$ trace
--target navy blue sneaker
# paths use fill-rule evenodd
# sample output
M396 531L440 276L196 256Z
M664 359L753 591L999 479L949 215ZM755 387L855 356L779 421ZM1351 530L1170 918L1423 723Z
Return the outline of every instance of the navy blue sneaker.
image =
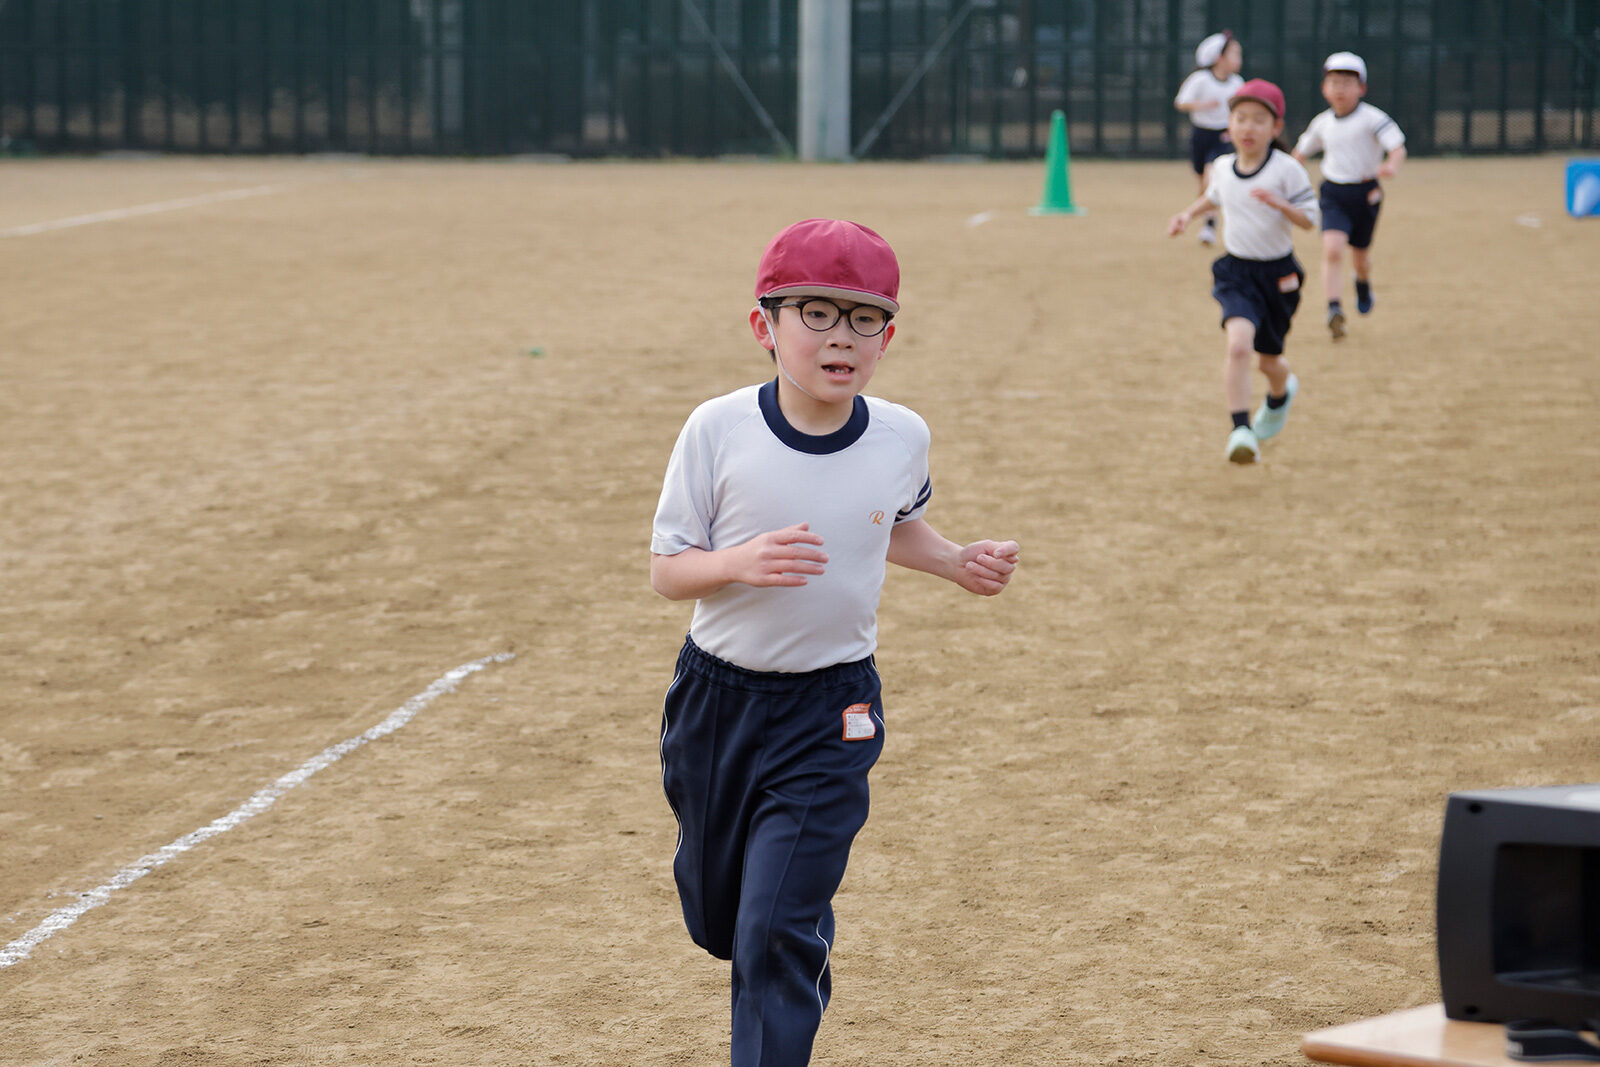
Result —
M1359 313L1365 315L1371 312L1374 306L1375 302L1369 285L1358 283L1356 287L1357 301L1357 308Z

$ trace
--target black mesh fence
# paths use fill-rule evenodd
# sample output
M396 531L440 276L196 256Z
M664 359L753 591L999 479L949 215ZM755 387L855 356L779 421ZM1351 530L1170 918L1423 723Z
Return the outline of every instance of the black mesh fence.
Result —
M799 14L792 0L0 0L0 149L53 151L326 152L467 154L668 155L775 154L796 141ZM1370 100L1397 118L1414 153L1590 150L1600 147L1600 0L853 0L852 141L864 156L911 158L955 154L1021 158L1043 154L1053 110L1065 111L1074 154L1169 158L1183 153L1187 127L1170 102L1203 35L1228 27L1245 45L1245 75L1275 79L1288 94L1291 137L1320 107L1318 65L1333 50L1356 50L1370 66Z

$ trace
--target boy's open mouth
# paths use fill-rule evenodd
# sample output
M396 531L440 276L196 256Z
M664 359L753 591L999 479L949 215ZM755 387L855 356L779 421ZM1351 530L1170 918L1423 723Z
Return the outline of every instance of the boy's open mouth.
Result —
M846 363L833 362L824 364L822 369L830 375L848 375L853 373L854 369L853 365Z

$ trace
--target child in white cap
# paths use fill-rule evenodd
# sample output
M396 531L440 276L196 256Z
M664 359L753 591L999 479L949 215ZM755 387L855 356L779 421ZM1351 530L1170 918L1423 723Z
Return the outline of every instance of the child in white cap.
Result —
M1350 52L1337 52L1325 60L1321 90L1330 107L1313 118L1291 154L1302 163L1319 152L1323 153L1321 195L1324 288L1328 302L1327 325L1335 342L1346 336L1346 318L1342 305L1343 257L1348 246L1354 274L1358 311L1365 316L1375 306L1371 286L1371 245L1384 194L1378 179L1394 177L1406 157L1405 136L1389 114L1363 101L1367 88L1367 70L1363 58Z
M1242 45L1229 31L1210 34L1200 42L1195 52L1196 68L1182 83L1174 100L1174 108L1189 115L1191 123L1190 146L1191 165L1198 178L1198 190L1203 193L1208 184L1211 161L1231 149L1228 139L1228 102L1242 84ZM1201 244L1212 245L1216 239L1216 214L1206 215L1199 237Z
M872 656L877 646L876 613L887 562L937 575L978 596L1003 591L1018 563L1017 542L983 540L962 546L942 538L923 518L931 497L928 426L907 407L862 395L895 332L899 267L891 247L872 229L847 221L811 218L774 236L761 259L749 326L780 372L774 379L707 401L690 414L670 457L652 532L651 585L668 599L698 601L664 705L660 745L664 789L680 828L673 870L689 935L708 953L732 961L732 1064L736 1067L803 1067L831 991L832 898L843 876L853 839L868 815L868 774L881 752L885 732L881 684Z

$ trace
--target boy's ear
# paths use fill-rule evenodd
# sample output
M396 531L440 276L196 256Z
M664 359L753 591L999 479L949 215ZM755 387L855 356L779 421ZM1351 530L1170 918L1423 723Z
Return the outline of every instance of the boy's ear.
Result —
M769 350L774 349L775 343L771 334L771 325L768 319L766 310L758 304L749 312L749 322L755 338L760 345Z

